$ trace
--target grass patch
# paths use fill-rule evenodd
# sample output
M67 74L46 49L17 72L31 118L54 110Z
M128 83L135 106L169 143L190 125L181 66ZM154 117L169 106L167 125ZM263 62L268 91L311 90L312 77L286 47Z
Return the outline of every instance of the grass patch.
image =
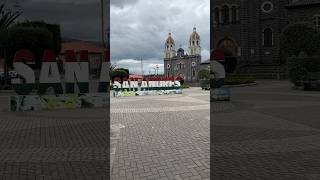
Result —
M254 76L248 75L242 75L238 74L240 75L227 75L227 76L224 81L224 84L227 85L237 85L246 84L255 83L256 79Z
M188 84L183 83L185 84L181 85L181 88L186 89L186 88L190 88L190 85Z

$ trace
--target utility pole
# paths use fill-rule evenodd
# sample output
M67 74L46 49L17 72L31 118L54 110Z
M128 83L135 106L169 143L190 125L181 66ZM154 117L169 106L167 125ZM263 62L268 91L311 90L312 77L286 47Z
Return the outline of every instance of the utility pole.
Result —
M104 11L105 9L104 4L104 0L101 0L101 27L102 43L103 47L107 48L106 47L105 38L105 24L104 20L105 22Z
M143 62L142 57L140 58L141 62L141 74L143 77Z

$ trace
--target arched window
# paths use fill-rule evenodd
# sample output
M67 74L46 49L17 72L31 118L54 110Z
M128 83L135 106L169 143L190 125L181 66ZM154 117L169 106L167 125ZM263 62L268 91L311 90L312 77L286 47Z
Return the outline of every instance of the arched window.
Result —
M314 21L315 27L317 31L320 31L320 14L316 14L318 15L314 15Z
M232 23L236 23L237 19L237 15L238 17L237 12L237 7L236 6L232 6L231 10L232 14Z
M217 24L220 24L220 10L217 6L214 10L214 19Z
M271 28L266 28L265 30L264 28L263 35L263 45L266 46L272 46L273 44L273 32Z
M192 72L192 77L195 77L196 75L195 69L193 69Z
M222 19L223 23L228 24L229 22L229 7L226 5L222 7Z

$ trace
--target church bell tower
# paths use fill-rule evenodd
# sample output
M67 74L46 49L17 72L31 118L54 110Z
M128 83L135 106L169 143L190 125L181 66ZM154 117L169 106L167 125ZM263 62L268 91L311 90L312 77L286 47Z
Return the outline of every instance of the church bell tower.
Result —
M200 37L201 36L197 33L196 28L196 27L193 28L193 32L190 36L189 41L189 54L192 55L201 55Z
M170 34L169 32L168 37L165 44L165 58L168 59L172 58L176 56L175 46L175 42L173 38L172 37L171 32Z

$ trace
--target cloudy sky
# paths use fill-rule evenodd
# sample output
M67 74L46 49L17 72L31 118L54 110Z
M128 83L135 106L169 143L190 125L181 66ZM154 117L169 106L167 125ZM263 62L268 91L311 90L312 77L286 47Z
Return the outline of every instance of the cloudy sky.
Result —
M0 0L0 2L7 2L7 6L12 6L15 2L19 2L20 8L23 12L19 19L20 21L29 20L41 20L45 21L49 23L53 23L60 24L63 37L90 41L101 41L101 11L100 0ZM108 0L104 0L107 2L108 3Z
M112 63L122 67L129 67L132 72L141 72L140 66L140 62L134 59L142 58L144 63L144 73L154 72L153 68L157 65L161 66L159 72L163 72L163 59L164 43L167 37L169 31L171 31L176 43L176 48L182 47L187 50L189 37L195 24L201 37L202 55L203 61L209 57L210 25L209 19L210 15L209 7L211 0L105 0L106 4L110 1L110 20L111 30L110 34L111 52ZM101 42L101 11L100 0L0 0L0 2L6 1L10 5L18 1L24 14L18 20L43 20L49 23L53 23L60 24L63 37L91 41ZM109 14L109 9L105 8L106 14Z
M117 66L130 68L131 72L141 73L140 63L137 59L143 58L143 68L145 74L154 73L153 69L156 65L160 66L159 74L163 72L163 61L164 43L170 30L176 43L176 48L182 47L187 51L189 37L193 30L195 24L202 40L201 44L202 48L202 59L205 60L209 58L210 26L210 0L122 0L111 0L110 18L111 34L111 62Z

